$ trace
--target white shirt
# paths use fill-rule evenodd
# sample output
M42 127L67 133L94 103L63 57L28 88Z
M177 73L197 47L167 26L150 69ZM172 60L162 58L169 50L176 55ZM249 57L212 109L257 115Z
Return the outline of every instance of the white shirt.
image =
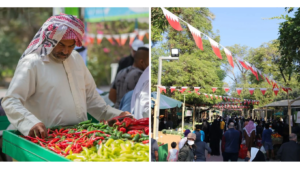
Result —
M187 140L187 137L184 137L184 139L183 137L179 143L179 150L183 147Z
M89 112L92 116L98 120L106 120L119 115L122 111L109 107L96 91L96 86L94 81L81 56L74 50L71 55L63 62L57 62L47 55L48 59L42 59L36 54L29 54L19 61L15 73L5 97L2 102L3 107L11 124L24 135L28 135L31 128L36 124L40 122L44 123L47 128L50 127L62 125L74 125L79 123L79 122L87 120L87 112Z
M147 117L149 117L149 107L150 101L149 94L150 96L149 87L149 67L147 67L143 72L138 81L133 92L131 102L131 113L135 112L134 113L134 118L139 119Z

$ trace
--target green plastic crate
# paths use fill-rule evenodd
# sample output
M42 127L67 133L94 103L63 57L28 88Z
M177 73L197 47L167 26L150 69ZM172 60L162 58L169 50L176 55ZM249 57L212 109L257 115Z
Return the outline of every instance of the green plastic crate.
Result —
M158 151L159 162L160 161L167 161L168 151L168 144L163 144L165 145L159 146Z
M4 153L8 155L14 159L18 161L45 161L60 162L58 161L64 162L71 161L64 157L57 154L40 146L25 139L19 136L21 134L17 131L7 130L3 132L3 145L2 149L3 153Z
M6 130L7 128L10 124L10 123L7 117L5 116L0 116L0 130Z

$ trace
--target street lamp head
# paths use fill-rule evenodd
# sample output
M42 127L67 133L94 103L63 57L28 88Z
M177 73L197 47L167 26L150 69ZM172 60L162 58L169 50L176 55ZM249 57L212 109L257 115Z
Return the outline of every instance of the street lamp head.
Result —
M171 49L171 56L174 57L179 57L179 49L175 48L173 49Z

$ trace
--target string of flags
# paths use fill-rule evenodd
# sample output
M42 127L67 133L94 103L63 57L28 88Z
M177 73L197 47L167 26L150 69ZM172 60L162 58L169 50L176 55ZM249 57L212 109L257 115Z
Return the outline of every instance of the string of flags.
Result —
M185 21L175 15L166 9L162 7L161 6L162 11L169 23L174 29L178 31L182 31L183 30L179 22L179 20L180 20L187 24L188 27L198 48L203 51L202 35L206 36L208 39L215 54L218 58L222 59L222 56L220 50L220 46L223 48L228 60L229 64L234 68L233 57L231 52L226 48L217 42L215 41L207 35L203 33ZM263 80L267 80L268 84L272 85L274 93L280 89L287 93L293 89L286 87L285 87L276 81L271 79L267 77L267 75L262 73L259 69L240 58L239 57L235 57L237 61L241 64L241 66L247 70L249 69L259 82L258 74L261 74L260 75Z
M125 45L126 42L129 37L129 44L131 45L136 37L138 36L138 39L142 41L145 36L149 39L149 30L140 30L131 33L117 34L110 35L112 34L97 34L87 33L85 36L85 45L92 44L94 44L95 39L96 40L98 45L100 45L103 39L105 38L114 46L116 41L117 45L121 46Z

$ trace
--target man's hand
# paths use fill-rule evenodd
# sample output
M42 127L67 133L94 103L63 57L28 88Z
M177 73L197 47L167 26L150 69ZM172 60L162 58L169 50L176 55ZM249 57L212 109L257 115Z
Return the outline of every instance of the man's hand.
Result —
M131 113L127 111L123 112L118 116L122 116L131 115Z
M29 136L34 137L35 137L35 133L39 138L43 138L47 137L47 130L44 124L40 122L41 123L38 123L31 128L29 134Z
M207 156L207 159L211 157L211 155L209 153Z

